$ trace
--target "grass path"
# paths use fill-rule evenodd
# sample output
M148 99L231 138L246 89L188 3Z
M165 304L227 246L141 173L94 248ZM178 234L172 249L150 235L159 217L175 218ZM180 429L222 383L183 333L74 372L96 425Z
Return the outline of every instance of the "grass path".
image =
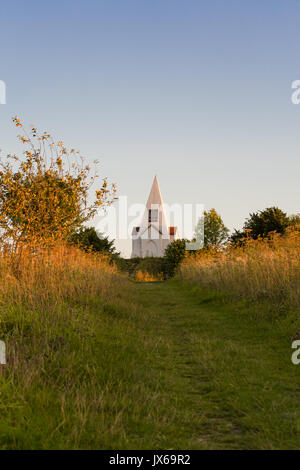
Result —
M208 292L176 280L154 284L133 283L124 278L117 278L108 294L96 295L80 289L64 300L56 303L50 299L35 310L12 304L2 310L1 334L8 346L8 364L0 378L0 449L250 449L295 449L300 447L300 367L291 363L291 335L297 329L291 318L273 322L265 312L240 303L227 303L220 295Z
M135 285L148 320L147 330L151 352L148 365L150 371L163 385L160 393L164 400L165 409L162 415L161 435L156 444L169 447L209 449L213 448L254 449L300 448L300 368L291 363L291 343L287 321L272 321L262 312L251 313L251 308L238 304L224 304L218 296L183 284L179 280L165 283Z

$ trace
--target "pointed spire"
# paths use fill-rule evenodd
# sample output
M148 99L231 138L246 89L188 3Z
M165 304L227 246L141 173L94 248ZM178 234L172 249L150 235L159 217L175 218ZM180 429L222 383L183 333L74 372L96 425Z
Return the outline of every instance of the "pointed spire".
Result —
M156 225L163 234L168 234L168 224L166 215L162 196L159 185L157 176L155 175L149 196L146 205L146 209L141 226L144 227L149 227L149 210L158 210L158 217L156 222L152 221L151 225Z
M148 199L146 206L147 210L151 209L151 205L157 204L163 206L163 201L159 185L158 180L156 175L155 175L150 193Z

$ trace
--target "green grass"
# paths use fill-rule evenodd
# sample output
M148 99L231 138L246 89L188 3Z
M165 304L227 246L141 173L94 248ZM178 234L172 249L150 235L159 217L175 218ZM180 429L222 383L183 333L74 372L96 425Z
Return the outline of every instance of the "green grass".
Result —
M162 283L136 284L123 280L113 293L100 297L81 293L71 302L54 304L51 312L14 310L13 304L2 310L2 337L6 340L8 351L8 363L0 379L0 449L71 449L75 448L102 449L299 449L300 435L300 368L291 363L291 337L297 328L291 318L271 320L266 309L227 301L225 297L175 280Z

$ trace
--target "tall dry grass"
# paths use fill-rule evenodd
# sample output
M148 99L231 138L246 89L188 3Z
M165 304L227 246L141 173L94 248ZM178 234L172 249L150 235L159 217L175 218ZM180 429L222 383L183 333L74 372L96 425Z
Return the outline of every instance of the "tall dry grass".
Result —
M17 254L0 254L0 304L18 305L27 308L36 309L52 307L62 301L74 300L81 296L96 295L103 297L108 291L113 289L113 285L120 282L120 276L117 276L117 269L109 263L107 257L97 253L86 253L75 247L67 246L63 244L47 249L22 248Z
M110 364L103 363L105 348L109 348L108 335L111 327L110 318L130 306L126 278L118 273L105 257L62 245L49 249L23 249L14 255L2 253L0 257L0 339L6 343L7 364L0 369L1 404L0 409L0 448L71 448L96 446L95 442L98 427L102 427L104 440L108 439L110 427L114 425L116 417L112 414L104 415L103 411L114 395L113 385L109 378ZM94 437L89 440L90 432Z
M212 253L208 252L186 258L180 269L180 276L197 284L220 291L228 293L237 298L244 298L256 301L265 300L280 307L287 308L291 307L300 308L300 233L296 229L281 237L275 234L270 240L248 240L243 247L229 247L218 253Z

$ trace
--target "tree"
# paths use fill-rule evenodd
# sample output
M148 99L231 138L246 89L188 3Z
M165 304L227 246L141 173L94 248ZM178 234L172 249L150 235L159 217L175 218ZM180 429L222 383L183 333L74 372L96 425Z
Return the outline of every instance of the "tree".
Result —
M164 257L165 261L165 271L167 275L171 277L174 276L179 265L186 255L186 250L185 246L186 244L186 240L179 240L174 241L168 245L165 251Z
M213 207L211 210L207 212L205 210L202 218L200 218L197 224L195 232L195 236L196 240L204 240L204 247L219 247L227 241L228 237L229 230L225 225L221 217Z
M106 235L106 237L102 234L97 233L94 227L86 227L81 229L70 236L70 241L87 251L99 252L106 253L115 257L120 255L120 253L116 252L116 249L114 245L114 240L110 241Z
M244 225L244 230L250 230L250 236L255 239L259 237L267 237L269 233L275 231L280 234L284 233L289 224L289 220L287 216L283 211L276 207L271 207L257 213L250 214L250 217L246 221Z
M289 216L289 226L294 227L300 227L300 214L296 214Z
M234 229L234 232L231 234L230 238L230 242L235 245L242 245L247 238L249 238L249 232L238 230Z
M18 136L20 140L25 146L24 156L8 155L6 160L0 163L0 219L1 241L9 241L15 249L19 242L28 243L39 242L52 242L58 239L66 238L85 222L94 216L98 207L108 204L113 201L116 189L114 184L109 190L106 177L100 188L95 191L95 199L90 202L90 190L97 177L97 170L92 176L90 167L84 163L84 159L74 149L68 150L61 141L56 143L48 132L39 134L36 128L32 127L30 135L23 129L23 135ZM23 128L19 118L15 117L13 121L17 128ZM96 168L98 162L94 162Z
M231 235L230 239L232 243L242 243L244 239L249 238L256 239L260 237L265 239L269 234L271 232L276 232L280 234L284 234L287 228L291 223L288 216L280 209L276 207L271 207L265 209L265 210L250 214L250 216L245 222L242 231L235 230L235 232Z

